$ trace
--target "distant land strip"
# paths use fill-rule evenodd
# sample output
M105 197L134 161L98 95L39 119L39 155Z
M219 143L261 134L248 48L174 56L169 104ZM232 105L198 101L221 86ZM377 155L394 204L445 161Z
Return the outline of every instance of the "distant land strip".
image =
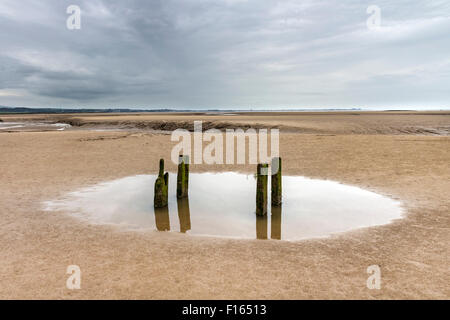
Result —
M51 108L29 107L14 107L0 106L0 114L51 114L96 113L148 113L157 112L162 113L171 112L175 113L198 112L215 112L219 113L240 112L299 112L303 111L307 112L334 111L362 111L362 108L334 108L314 109L310 108L300 109L268 109L264 110L258 109L171 109L167 108L153 109L140 109L118 108L95 109L89 108ZM409 110L400 110L404 112Z

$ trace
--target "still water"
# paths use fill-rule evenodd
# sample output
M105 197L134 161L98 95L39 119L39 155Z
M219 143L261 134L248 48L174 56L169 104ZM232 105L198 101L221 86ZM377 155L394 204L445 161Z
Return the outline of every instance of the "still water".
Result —
M0 122L0 132L3 131L62 131L66 129L71 127L69 124L59 123L33 122Z
M92 223L105 224L114 224L131 229L148 229L179 232L193 235L255 239L298 240L326 236L358 228L386 224L402 216L401 203L373 192L331 181L310 179L297 176L283 176L283 203L280 208L270 207L270 177L269 181L269 208L267 217L257 217L255 213L256 179L251 175L228 172L224 173L191 173L189 179L189 199L176 200L176 173L170 173L169 182L169 208L154 210L153 205L153 191L156 175L137 175L99 184L73 192L58 200L46 202L46 209L69 212Z

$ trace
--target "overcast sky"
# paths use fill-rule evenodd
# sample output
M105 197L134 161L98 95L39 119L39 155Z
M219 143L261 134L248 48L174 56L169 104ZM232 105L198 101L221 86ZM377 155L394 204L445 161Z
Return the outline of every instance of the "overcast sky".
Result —
M450 0L352 0L297 0L293 1L255 0L164 0L157 1L89 0L0 0L0 105L17 106L167 108L183 109L232 108L351 108L355 107L436 109L450 107ZM66 27L67 7L73 3L81 8L81 30L70 30ZM368 28L367 19L372 15L365 12L370 4L381 8L381 23L379 28Z

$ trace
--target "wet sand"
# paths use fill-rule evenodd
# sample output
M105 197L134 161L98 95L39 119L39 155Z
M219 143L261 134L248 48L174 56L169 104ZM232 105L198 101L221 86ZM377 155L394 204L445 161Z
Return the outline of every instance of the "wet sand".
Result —
M93 122L84 129L53 132L0 132L0 255L0 298L63 299L105 299L109 298L178 299L385 299L450 298L450 139L448 132L450 125L450 113L364 113L240 114L235 116L166 114L148 115L63 115L82 121L80 128L87 122ZM280 137L280 148L285 173L313 178L334 180L364 188L402 201L405 206L405 217L391 224L352 231L328 238L293 242L192 237L175 233L125 231L117 227L92 225L65 214L43 211L42 202L56 198L77 188L132 175L156 173L159 157L169 159L171 148L170 135L148 131L157 123L180 123L184 126L201 119L232 126L255 125L285 128ZM66 287L66 267L72 264L80 265L82 273L81 290L70 291ZM376 264L382 268L382 290L370 290L366 288L367 267ZM197 165L192 167L192 172L227 171L253 173L254 166L217 166ZM119 122L128 124L133 130L102 132L90 130L105 124L115 126ZM0 115L4 121L28 117ZM62 116L44 116L57 122ZM168 170L175 171L175 166L168 161ZM32 115L29 119L42 119L43 115Z

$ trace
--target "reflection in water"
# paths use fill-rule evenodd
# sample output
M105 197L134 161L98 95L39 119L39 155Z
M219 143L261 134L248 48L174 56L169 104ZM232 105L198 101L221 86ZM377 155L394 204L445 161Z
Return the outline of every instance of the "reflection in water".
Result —
M273 206L272 205L271 210L270 218L271 232L270 238L276 240L281 240L281 222L282 206L277 207ZM261 240L268 239L268 216L256 216L256 238Z
M267 215L263 216L256 216L256 238L259 239L263 240L268 239L267 232L267 224L268 222Z
M190 216L189 203L189 199L187 198L180 198L182 199L177 199L177 205L178 213L180 228L180 232L183 233L187 233L185 232L191 230L191 223Z
M164 207L162 208L154 208L155 220L156 227L158 231L170 231L170 224L169 211L168 207Z
M273 206L271 208L271 239L281 240L281 224L282 216L281 218L282 212L282 206L277 207Z
M211 173L190 173L189 199L176 199L176 174L170 174L168 207L153 211L153 196L156 175L145 175L133 176L99 184L67 194L62 200L47 202L47 209L68 212L94 223L103 224L108 223L134 229L155 229L165 231L169 230L196 235L254 239L263 239L297 240L316 237L321 237L358 228L386 224L394 219L401 218L402 210L399 202L369 191L331 181L317 180L293 176L283 176L283 201L282 208L269 206L267 216L257 220L255 212L256 180L250 175L227 172L215 174Z
M177 198L177 208L180 230L181 233L185 233L191 229L191 225L189 203L189 198ZM170 225L169 210L167 206L163 208L154 208L156 227L158 231L170 231ZM273 239L281 239L281 207L272 207L271 228L272 226L271 237ZM256 221L256 238L263 240L268 239L268 216L259 216L255 215Z

